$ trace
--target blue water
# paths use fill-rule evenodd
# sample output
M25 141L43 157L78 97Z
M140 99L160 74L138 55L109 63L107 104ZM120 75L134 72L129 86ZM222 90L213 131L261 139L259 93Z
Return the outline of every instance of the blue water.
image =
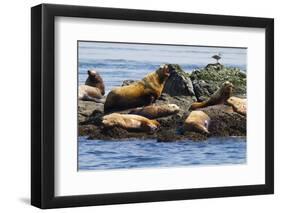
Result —
M121 142L111 141L86 140L84 137L79 137L79 170L94 170L117 169L140 168L169 167L194 166L203 165L236 164L241 164L246 163L246 143L244 138L237 137L219 138L211 138L206 141L198 142L186 141L188 142L178 142L162 143L151 140L130 140Z
M177 63L187 72L191 72L193 69L205 67L208 63L214 63L215 59L210 58L215 54L221 53L222 57L221 61L225 66L238 67L246 72L247 58L247 48L231 48L184 46L150 45L117 43L87 42L78 42L78 74L79 84L84 84L87 77L87 69L95 69L100 73L105 83L106 94L113 88L121 85L123 81L127 79L138 80L143 78L146 74L155 70L163 63ZM246 162L246 139L229 137L227 138L211 138L203 142L190 142L192 141L169 143L160 143L150 140L138 140L122 142L99 141L87 140L82 137L78 138L79 157L78 168L81 170L97 170L129 168L160 167L198 165L231 164L241 164Z

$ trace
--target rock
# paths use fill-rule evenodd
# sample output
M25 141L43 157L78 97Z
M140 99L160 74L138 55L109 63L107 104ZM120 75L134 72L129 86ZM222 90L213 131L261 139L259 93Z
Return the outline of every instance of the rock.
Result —
M218 70L216 71L221 70L225 67L221 64L219 63L215 63L213 64L209 64L204 68L207 70Z
M175 64L170 65L175 69L175 72L171 73L165 84L163 91L163 93L169 94L171 96L190 96L195 98L195 95L192 82L190 78L188 73L184 72L179 65Z
M223 105L217 105L213 106L210 106L205 108L201 108L200 110L206 113L211 119L211 121L209 127L209 131L211 134L211 136L246 136L247 122L246 117L234 112L231 106Z
M231 106L223 105L217 105L203 108L199 108L210 117L211 121L209 127L210 136L190 131L183 131L184 121L190 113L190 106L195 101L202 101L211 96L221 85L224 81L230 81L234 86L234 95L240 97L246 95L246 74L241 71L237 68L231 68L218 64L209 64L204 68L193 71L192 74L185 73L178 65L173 65L176 72L172 74L167 81L162 94L155 102L154 105L171 104L176 104L180 108L178 113L169 116L155 119L160 123L160 129L152 133L136 132L132 132L116 127L109 129L105 129L101 124L101 119L104 114L103 110L104 104L87 101L78 101L79 136L87 136L91 139L97 139L107 141L135 139L154 139L160 142L168 142L192 140L192 141L201 140L205 140L209 137L216 136L246 136L246 117L234 112ZM123 82L122 86L132 84L135 80L127 80ZM133 109L129 109L118 113L127 113Z
M103 113L103 108L104 104L100 103L98 103L90 101L85 101L79 100L78 103L78 123L81 124L89 123L89 122L94 120L99 114L100 117Z
M79 125L79 135L85 135L89 137L89 139L102 140L109 141L120 140L125 141L129 139L154 139L160 142L171 142L192 140L193 141L198 141L205 140L209 137L218 136L246 136L246 117L234 112L231 106L222 105L209 106L211 107L201 108L200 110L206 113L211 119L209 127L209 135L197 133L192 131L183 131L184 121L188 116L190 112L186 112L181 115L177 114L162 118L155 119L160 123L160 127L157 131L152 133L134 132L130 132L121 128L115 127L111 129L106 129L102 127L102 125L93 124L83 125Z
M200 80L196 79L193 82L194 92L195 90L196 96L198 101L203 101L207 99L218 89L217 86L218 85L214 85L206 83L204 80Z
M225 67L216 64L214 65L208 65L206 68L194 70L191 74L190 77L192 81L194 89L195 94L198 100L202 101L208 97L216 91L223 82L227 81L231 82L234 86L233 96L234 95L240 97L246 96L246 75L244 72L237 68Z

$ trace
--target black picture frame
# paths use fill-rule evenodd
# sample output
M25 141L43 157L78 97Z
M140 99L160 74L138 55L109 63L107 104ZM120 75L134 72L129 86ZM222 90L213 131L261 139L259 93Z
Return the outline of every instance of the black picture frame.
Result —
M31 103L31 204L42 209L51 208L70 207L114 204L148 202L190 199L254 195L274 193L274 20L269 18L244 17L172 12L139 10L106 8L98 7L74 6L46 4L42 4L31 8ZM55 113L54 56L54 21L57 16L69 17L92 18L138 21L209 25L228 26L259 28L264 28L266 33L265 64L266 105L265 152L265 184L257 185L235 186L231 186L208 188L153 191L121 193L63 196L57 197L54 195L55 183L54 137L55 127Z

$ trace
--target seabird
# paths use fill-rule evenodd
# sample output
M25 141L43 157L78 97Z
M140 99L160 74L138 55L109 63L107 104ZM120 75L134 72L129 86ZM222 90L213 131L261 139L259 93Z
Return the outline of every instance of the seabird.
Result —
M214 58L217 62L218 64L219 62L218 61L221 59L221 54L219 52L218 55L213 55L212 58Z

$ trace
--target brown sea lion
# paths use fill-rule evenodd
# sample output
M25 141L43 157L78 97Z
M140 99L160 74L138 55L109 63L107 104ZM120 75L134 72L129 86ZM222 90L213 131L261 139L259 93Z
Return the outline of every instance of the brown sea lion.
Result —
M227 101L227 105L228 103L231 107L232 105L233 110L238 113L245 116L247 115L247 99L244 99L236 97L230 97Z
M140 115L150 119L154 119L156 118L163 117L171 115L178 113L180 108L175 104L164 104L160 105L151 105L143 107L136 108L130 111L129 114L131 114Z
M107 115L102 118L102 123L105 128L115 127L119 127L130 131L134 131L151 132L155 131L160 125L156 120L151 120L144 117L143 116L128 114L113 113Z
M79 100L96 101L97 99L101 99L103 97L101 93L100 89L86 85L80 85L79 88L78 96Z
M101 92L102 95L106 94L105 93L105 88L104 83L102 78L98 72L94 70L88 70L88 77L85 82L85 86L86 85L99 88Z
M88 77L85 83L85 85L80 85L79 88L78 96L79 100L83 100L99 102L103 102L105 101L101 100L102 96L105 94L105 90L103 80L97 71L93 70L88 70Z
M209 133L208 127L210 122L210 118L207 114L202 111L192 111L186 119L184 123L184 129L186 130L193 131L206 134L210 134Z
M201 108L205 107L219 104L223 104L226 103L227 99L231 96L233 89L233 84L227 81L225 82L224 82L220 88L206 100L202 102L195 102L191 105L190 109L193 110L200 108Z
M116 111L148 105L152 103L158 98L159 98L161 94L164 87L165 82L169 76L172 71L175 69L170 65L165 64L165 65L160 66L160 68L144 77L142 80L138 81L126 86L114 88L108 95L104 106L104 110L106 113Z

